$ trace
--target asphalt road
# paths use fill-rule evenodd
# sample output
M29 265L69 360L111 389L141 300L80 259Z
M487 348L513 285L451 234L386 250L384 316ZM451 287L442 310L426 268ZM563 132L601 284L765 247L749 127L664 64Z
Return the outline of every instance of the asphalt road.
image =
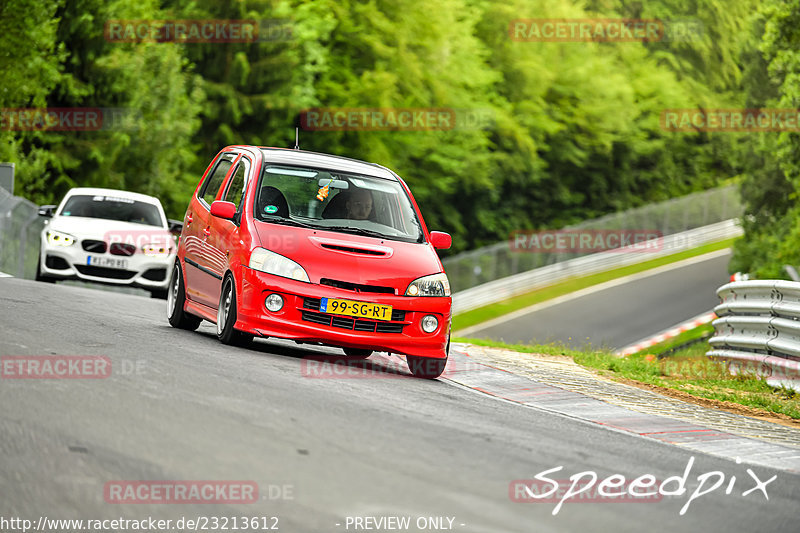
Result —
M421 517L453 517L452 530L467 532L609 531L796 531L800 476L759 467L752 468L762 480L778 476L768 487L768 502L759 491L741 495L754 484L745 465L697 453L685 494L656 502L567 504L554 516L552 503L514 503L509 497L509 483L563 465L556 480L590 469L601 478L620 473L629 480L648 473L660 480L682 475L692 454L685 450L559 415L498 400L443 380L427 381L380 372L380 366L367 378L311 379L303 368L311 354L339 353L331 349L260 340L247 350L220 345L205 324L198 333L170 329L164 316L164 302L136 296L8 278L0 279L0 356L93 355L111 359L112 374L104 379L12 379L4 372L0 390L0 517L81 519L275 516L283 532L325 532L365 530L347 526L347 517L410 516L413 524ZM126 480L251 480L259 484L260 501L248 504L116 504L103 499L106 483ZM729 495L721 489L694 500L685 515L678 514L698 485L698 474L721 471L726 484L736 475L735 487Z
M655 273L641 273L636 279L607 288L565 298L555 305L541 305L526 314L519 313L508 319L469 330L469 338L486 338L512 343L545 344L555 342L578 348L589 346L616 349L624 347L710 310L719 303L715 290L729 280L727 266L730 259L730 251L724 251L701 261Z

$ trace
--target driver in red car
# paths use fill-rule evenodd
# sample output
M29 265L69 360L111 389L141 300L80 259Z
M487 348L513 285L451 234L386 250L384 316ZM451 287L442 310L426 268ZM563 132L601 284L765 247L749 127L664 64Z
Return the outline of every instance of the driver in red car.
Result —
M366 189L354 189L347 200L346 207L347 218L355 220L367 220L371 213L373 206L373 199L370 191Z

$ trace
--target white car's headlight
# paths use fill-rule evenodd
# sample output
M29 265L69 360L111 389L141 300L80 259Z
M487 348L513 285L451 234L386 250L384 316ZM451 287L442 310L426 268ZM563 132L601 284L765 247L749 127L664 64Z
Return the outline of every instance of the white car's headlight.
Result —
M172 249L170 245L160 244L147 244L142 247L142 252L148 256L161 257L169 255L171 253Z
M52 246L69 246L73 245L75 241L75 237L68 234L52 230L48 230L47 235L48 243Z
M449 281L445 273L440 273L419 278L410 283L405 293L406 296L451 296Z
M292 279L305 282L310 282L307 272L296 262L281 255L263 248L258 247L252 251L249 263L250 268L267 273Z

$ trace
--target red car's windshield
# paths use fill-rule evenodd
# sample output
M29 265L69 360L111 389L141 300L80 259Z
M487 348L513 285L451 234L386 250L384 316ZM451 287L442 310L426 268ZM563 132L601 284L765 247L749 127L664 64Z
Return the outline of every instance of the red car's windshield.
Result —
M404 189L398 182L370 176L329 170L281 165L267 165L264 170L256 195L255 208L256 218L264 221L295 224L333 231L371 235L381 238L413 242L422 242L421 226L415 211Z

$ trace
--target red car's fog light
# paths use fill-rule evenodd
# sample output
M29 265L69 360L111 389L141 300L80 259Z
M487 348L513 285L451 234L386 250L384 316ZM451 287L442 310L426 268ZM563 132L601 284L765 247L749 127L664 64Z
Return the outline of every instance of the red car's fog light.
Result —
M265 300L265 306L268 310L272 312L276 312L281 310L284 304L284 299L279 295L274 293L267 296Z
M433 333L437 329L439 324L438 320L435 316L431 315L427 315L422 318L420 322L421 328L424 332L429 333Z

